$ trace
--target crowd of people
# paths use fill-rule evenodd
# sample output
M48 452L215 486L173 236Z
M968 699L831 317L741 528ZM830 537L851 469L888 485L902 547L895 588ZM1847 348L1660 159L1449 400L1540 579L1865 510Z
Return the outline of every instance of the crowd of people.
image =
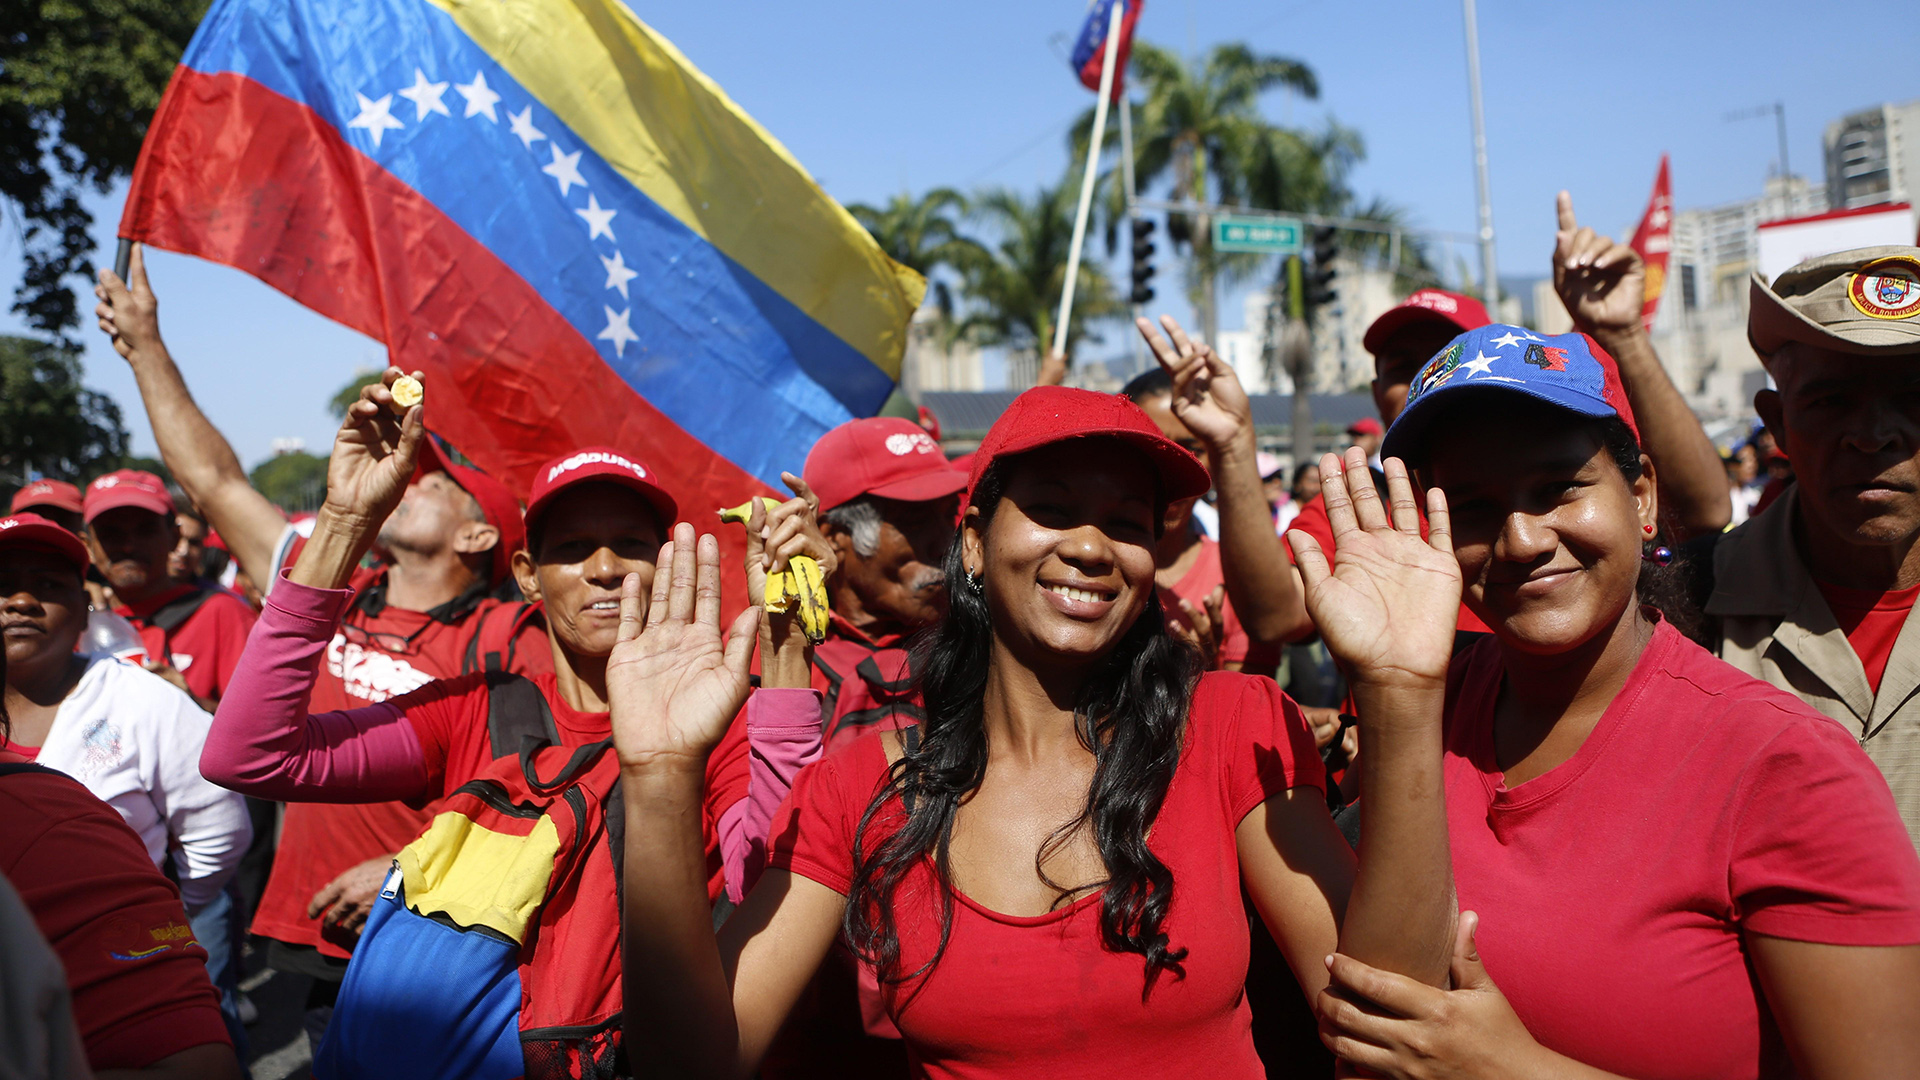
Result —
M628 448L570 447L537 470L526 502L432 435L433 382L391 368L346 409L318 514L299 528L255 489L170 358L137 248L127 280L100 273L98 322L133 372L171 481L137 470L22 486L0 526L5 708L0 718L0 1077L241 1077L252 1005L238 990L242 954L309 981L302 1019L317 1078L1309 1076L1634 1078L1914 1076L1920 1052L1920 630L1906 634L1920 578L1920 294L1920 247L1823 255L1752 287L1750 339L1772 379L1754 403L1764 424L1724 460L1665 373L1641 322L1645 275L1632 249L1580 226L1564 193L1552 275L1576 331L1554 337L1496 322L1472 296L1421 288L1367 330L1377 417L1353 424L1345 451L1291 467L1258 450L1249 402L1230 365L1169 318L1137 324L1157 364L1116 395L1044 384L1017 396L974 452L955 460L915 421L859 418L792 452L786 499L749 499L743 597L722 594L721 546L703 511L756 493L671 490ZM832 613L821 627L777 589L813 560ZM425 380L426 403L396 403L400 378Z

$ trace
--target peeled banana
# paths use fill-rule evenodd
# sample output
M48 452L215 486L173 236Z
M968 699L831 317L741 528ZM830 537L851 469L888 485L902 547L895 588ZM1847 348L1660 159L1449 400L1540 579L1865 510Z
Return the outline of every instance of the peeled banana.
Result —
M811 644L818 645L825 640L829 624L830 602L818 561L809 556L797 555L792 557L786 570L767 573L763 608L770 613L798 612L802 629ZM745 523L749 520L752 504L751 500L739 506L720 511L721 521ZM767 513L781 505L777 500L762 497Z
M411 376L403 375L395 380L389 387L395 411L404 414L407 409L422 402L424 395L423 383Z

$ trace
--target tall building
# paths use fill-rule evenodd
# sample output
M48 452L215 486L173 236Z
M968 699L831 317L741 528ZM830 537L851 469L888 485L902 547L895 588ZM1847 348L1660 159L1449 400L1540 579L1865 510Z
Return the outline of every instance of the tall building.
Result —
M909 326L907 343L902 362L901 391L917 402L921 393L929 391L977 391L983 389L982 359L978 349L963 341L948 341L946 331L936 307L929 301L916 310ZM1032 385L1030 377L1025 385Z
M1823 141L1829 203L1832 210L1845 210L1886 203L1913 202L1920 197L1920 100L1899 104L1885 104L1844 116L1827 126Z

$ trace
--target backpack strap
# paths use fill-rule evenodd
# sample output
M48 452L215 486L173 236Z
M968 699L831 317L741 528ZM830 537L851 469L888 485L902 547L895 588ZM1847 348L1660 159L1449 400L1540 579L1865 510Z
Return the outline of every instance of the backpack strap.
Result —
M485 679L488 690L488 728L492 755L495 759L520 755L530 739L535 744L534 749L559 743L560 737L551 709L539 689L531 680L506 672L487 672Z
M822 712L823 724L830 723L835 711L838 696L841 690L844 677L828 665L820 656L817 650L808 650L811 655L812 664L828 680L829 688L824 697Z
M57 771L31 762L0 762L0 778L12 775L42 773L53 774Z
M518 641L522 631L535 616L535 604L523 602L515 604L501 604L483 614L475 631L469 638L463 655L461 674L505 672L511 670L516 658Z

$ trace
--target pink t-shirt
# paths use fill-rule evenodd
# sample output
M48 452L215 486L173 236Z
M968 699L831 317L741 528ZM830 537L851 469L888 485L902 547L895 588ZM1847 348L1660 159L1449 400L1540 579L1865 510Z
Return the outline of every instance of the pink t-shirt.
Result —
M1271 796L1295 786L1322 787L1323 768L1299 710L1269 679L1213 672L1199 680L1177 769L1148 841L1174 876L1174 894L1165 929L1172 947L1189 949L1182 979L1165 972L1143 1001L1144 961L1138 954L1108 952L1100 942L1098 892L1048 915L1020 917L996 913L955 892L951 940L938 965L925 977L882 989L888 1014L904 1036L918 1076L1050 1080L1090 1075L1252 1080L1266 1076L1253 1045L1244 988L1248 962L1248 928L1241 896L1235 829L1248 812ZM849 743L802 773L773 825L770 866L790 870L844 894L849 892L857 824L888 772L884 747L877 732ZM902 970L913 971L934 955L940 930L937 884L925 863L899 887ZM895 800L865 838L870 850L902 819Z
M1621 692L1572 759L1514 789L1506 787L1494 759L1491 717L1504 675L1497 641L1488 639L1457 659L1450 679L1445 777L1451 847L1460 908L1481 914L1477 945L1489 973L1538 1042L1579 1062L1640 1080L1769 1076L1791 1072L1748 966L1743 933L1853 946L1920 944L1920 865L1883 779L1849 734L1798 699L1738 672L1662 623Z

